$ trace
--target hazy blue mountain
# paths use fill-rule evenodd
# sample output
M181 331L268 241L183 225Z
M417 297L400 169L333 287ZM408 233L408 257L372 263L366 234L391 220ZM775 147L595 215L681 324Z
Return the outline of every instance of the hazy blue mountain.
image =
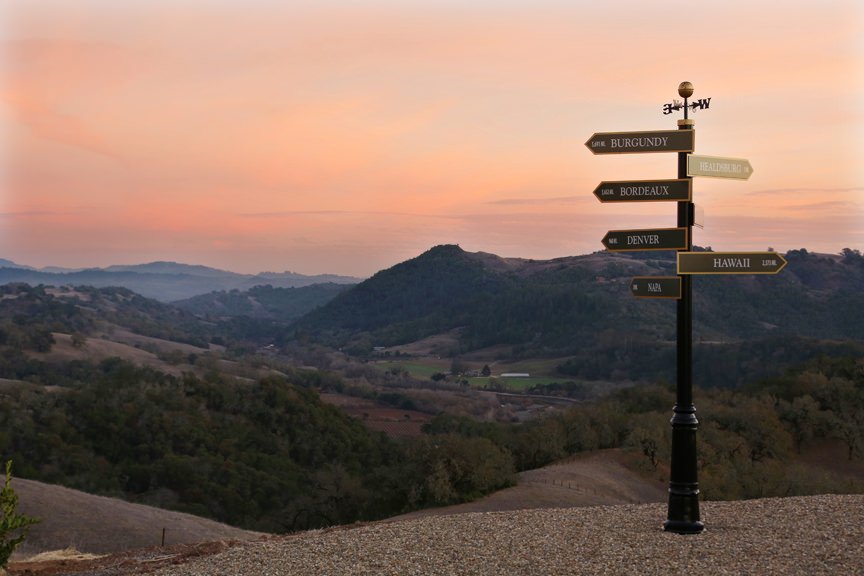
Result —
M291 272L277 273L269 272L257 275L234 273L204 266L183 264L172 262L154 262L140 265L120 265L80 270L62 271L55 268L38 270L17 265L13 267L0 267L0 284L19 282L35 285L64 286L124 287L144 296L166 302L186 299L215 291L247 290L260 285L269 285L282 288L306 286L319 283L354 284L362 279L352 277L332 275L308 276Z
M191 265L167 261L158 261L149 263L136 265L114 265L101 269L106 272L133 272L141 274L187 275L209 277L242 277L243 275L235 273L200 265Z
M10 260L0 258L0 268L9 268L28 269L32 270L33 268L26 266L20 265Z
M62 274L67 273L80 272L88 269L86 268L74 268L55 266L48 266L37 269L41 272L52 273L58 273Z

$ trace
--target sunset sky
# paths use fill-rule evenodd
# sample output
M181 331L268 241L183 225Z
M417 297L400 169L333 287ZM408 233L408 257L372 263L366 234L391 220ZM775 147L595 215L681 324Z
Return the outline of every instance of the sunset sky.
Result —
M710 109L696 112L696 154L748 158L755 169L749 181L694 178L694 201L705 210L705 228L694 233L694 243L720 250L806 249L835 254L845 247L864 249L864 4L859 0L726 0L713 2L538 0L148 0L3 0L0 13L0 256L23 264L79 267L170 260L250 273L282 270L367 276L445 242L504 256L542 259L595 252L607 230L675 226L674 203L600 204L591 193L601 180L675 178L675 154L592 155L583 143L595 132L675 129L680 114L663 116L661 106L676 97L679 82L692 81L696 98L711 98Z

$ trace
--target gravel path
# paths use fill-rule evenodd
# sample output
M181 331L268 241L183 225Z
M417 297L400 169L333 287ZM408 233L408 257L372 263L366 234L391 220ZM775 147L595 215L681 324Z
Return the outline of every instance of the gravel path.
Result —
M706 529L701 535L682 536L663 532L661 526L666 514L666 504L633 505L459 514L316 531L262 541L242 543L221 553L151 573L159 576L418 575L558 575L583 574L672 575L689 573L701 575L864 575L864 495L828 495L823 496L727 502L707 502L700 504Z

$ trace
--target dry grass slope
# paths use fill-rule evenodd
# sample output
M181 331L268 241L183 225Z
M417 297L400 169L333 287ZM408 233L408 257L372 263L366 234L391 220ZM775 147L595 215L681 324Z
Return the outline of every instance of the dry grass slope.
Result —
M41 522L33 527L27 540L16 552L14 558L20 559L40 553L71 548L84 553L104 554L161 545L163 527L167 544L184 544L216 540L257 538L262 534L243 530L191 515L131 503L116 499L90 495L79 491L33 481L15 478L12 485L19 497L19 512L34 517L41 518Z
M647 479L624 466L625 454L618 450L605 450L577 456L568 460L538 469L519 473L517 485L494 493L477 501L443 508L418 511L394 518L399 520L437 515L448 515L473 512L496 512L528 509L559 508L658 502L666 501L668 483L656 480Z

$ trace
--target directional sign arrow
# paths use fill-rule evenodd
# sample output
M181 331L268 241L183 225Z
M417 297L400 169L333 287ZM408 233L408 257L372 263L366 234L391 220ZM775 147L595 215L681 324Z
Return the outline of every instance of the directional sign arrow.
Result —
M694 130L670 130L668 131L614 132L610 133L596 133L584 144L595 154L636 153L659 152L692 152L694 148Z
M665 229L627 230L608 231L602 240L605 247L610 251L664 250L686 250L688 246L687 228L669 228Z
M698 176L722 178L740 179L747 180L754 171L748 159L693 155L687 156L687 176Z
M600 202L679 201L690 201L692 192L692 179L674 179L672 180L621 181L602 181L593 192Z
M787 261L779 254L774 252L678 252L677 257L677 274L777 274L787 265Z
M642 298L663 298L680 299L682 294L681 287L681 278L677 276L673 277L634 277L631 282L630 286L631 292L634 296Z

